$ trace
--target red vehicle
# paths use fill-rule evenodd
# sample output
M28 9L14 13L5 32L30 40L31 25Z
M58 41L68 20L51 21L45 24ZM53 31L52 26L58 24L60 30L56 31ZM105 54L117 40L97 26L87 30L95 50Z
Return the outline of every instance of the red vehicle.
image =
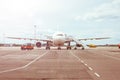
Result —
M120 44L118 44L118 48L120 49Z
M21 46L21 50L33 50L34 48L34 46L30 43L26 43L28 44L25 44Z

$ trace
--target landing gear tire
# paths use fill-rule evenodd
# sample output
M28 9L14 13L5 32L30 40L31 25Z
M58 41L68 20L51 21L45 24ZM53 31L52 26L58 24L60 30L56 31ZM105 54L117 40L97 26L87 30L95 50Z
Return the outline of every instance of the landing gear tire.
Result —
M82 47L82 51L83 50L86 48Z
M74 50L77 50L77 47L75 47Z
M71 46L67 46L67 50L71 50Z
M58 47L58 50L61 50L61 47Z
M47 45L46 50L50 50L50 47L48 46Z

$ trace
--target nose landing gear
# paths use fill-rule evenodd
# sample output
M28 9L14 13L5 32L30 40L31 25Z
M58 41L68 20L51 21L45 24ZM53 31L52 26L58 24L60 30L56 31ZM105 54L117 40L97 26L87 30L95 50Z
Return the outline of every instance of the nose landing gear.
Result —
M58 50L61 50L61 47L58 47Z

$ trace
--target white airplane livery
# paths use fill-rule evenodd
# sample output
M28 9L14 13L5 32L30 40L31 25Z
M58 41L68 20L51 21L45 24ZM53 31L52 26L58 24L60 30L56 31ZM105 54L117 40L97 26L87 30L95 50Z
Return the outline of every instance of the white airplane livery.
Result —
M63 46L65 42L65 38L66 38L65 34L61 33L57 33L53 34L53 44L57 46Z
M57 32L52 35L54 36L48 36L47 35L48 39L41 39L27 38L11 37L7 37L7 38L14 39L18 39L31 40L36 40L37 42L36 43L36 47L39 47L40 48L42 44L41 41L46 42L46 49L50 49L51 46L57 46L59 50L60 50L62 46L64 46L65 43L69 44L66 46L67 51L69 49L71 49L71 42L75 42L76 43L76 47L75 45L74 49L77 49L77 47L81 47L82 51L83 50L85 49L83 45L80 41L85 40L98 40L103 39L107 39L110 37L96 38L89 38L81 39L77 39L73 37L67 36L65 33L61 32Z

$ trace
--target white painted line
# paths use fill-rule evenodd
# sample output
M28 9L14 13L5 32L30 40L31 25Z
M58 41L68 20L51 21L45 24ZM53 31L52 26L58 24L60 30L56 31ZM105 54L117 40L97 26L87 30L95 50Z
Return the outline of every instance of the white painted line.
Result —
M83 65L88 66L86 63Z
M2 73L9 72L17 70L23 69L23 67L20 67L12 69L1 71L0 70L0 75Z
M81 59L81 63L84 63L83 59L82 61Z
M16 68L11 69L2 71L0 71L0 75L2 73L14 71L18 70L23 69L29 66L33 63L35 62L42 57L48 53L49 52L46 52L44 53L33 60L27 64L23 66Z
M81 60L78 56L74 55L71 51L70 53L79 60Z
M81 60L82 63L86 66L92 71L93 69L90 67L85 63L84 62L83 60L82 60L77 56L71 52L70 53L79 60ZM95 72L94 74L98 77L100 77L100 75L99 74Z
M81 60L82 63L92 71L93 69L90 67L85 63L84 62L83 60L82 60L77 56L71 52L70 53L79 60ZM98 77L100 77L100 75L99 74L95 72L94 74Z
M28 67L30 65L35 62L42 57L48 53L49 52L45 52L45 53L39 56L35 59L24 66L24 68Z
M87 67L92 71L93 69L91 67Z
M98 77L100 77L100 75L99 74L95 72L94 74Z

